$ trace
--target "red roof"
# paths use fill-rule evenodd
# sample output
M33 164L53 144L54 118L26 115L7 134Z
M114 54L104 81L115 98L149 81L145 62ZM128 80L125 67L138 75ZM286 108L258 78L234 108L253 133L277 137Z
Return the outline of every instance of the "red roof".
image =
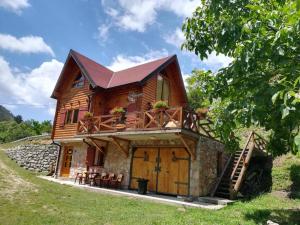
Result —
M76 62L91 80L94 85L104 88L110 88L123 85L142 81L148 76L153 73L172 58L175 56L170 56L156 60L136 66L126 69L120 71L114 72L109 69L86 57L71 49L71 54L75 59Z
M98 63L79 53L71 49L67 59L67 60L56 85L53 94L52 92L52 97L55 98L57 90L62 80L65 68L66 68L70 58L73 58L76 63L79 67L82 73L86 76L90 83L94 88L99 87L107 89L128 84L133 83L141 82L149 76L153 74L157 73L167 65L175 60L177 63L177 59L176 55L166 57L149 62L136 66L130 68L115 72Z

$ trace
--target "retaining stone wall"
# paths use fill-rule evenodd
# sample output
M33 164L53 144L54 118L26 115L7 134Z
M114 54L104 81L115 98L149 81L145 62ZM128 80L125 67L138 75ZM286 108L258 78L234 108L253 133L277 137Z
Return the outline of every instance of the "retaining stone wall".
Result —
M18 165L32 171L43 172L48 172L51 166L55 167L58 151L58 146L54 145L23 145L7 150L6 153L9 158L16 161Z

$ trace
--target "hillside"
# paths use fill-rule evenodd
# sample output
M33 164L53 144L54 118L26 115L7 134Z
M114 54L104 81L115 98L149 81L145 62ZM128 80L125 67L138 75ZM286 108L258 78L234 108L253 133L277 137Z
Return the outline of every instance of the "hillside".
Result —
M14 117L12 113L4 107L5 106L0 105L0 121L4 121L13 120Z

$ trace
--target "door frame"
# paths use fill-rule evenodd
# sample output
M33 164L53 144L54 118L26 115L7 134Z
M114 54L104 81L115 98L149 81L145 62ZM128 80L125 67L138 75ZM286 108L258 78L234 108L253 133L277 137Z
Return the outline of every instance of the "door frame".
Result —
M64 150L62 162L60 172L60 176L64 177L68 177L70 175L70 171L72 164L74 149L74 147L72 146L64 146ZM63 171L63 167L65 162L65 158L68 150L72 149L70 150L72 150L72 158L70 162L71 164L69 171L69 173L68 174L64 174L62 173Z
M130 169L129 184L128 189L132 190L136 190L132 188L131 187L132 176L133 168L132 170L133 164L134 154L137 149L140 148L156 148L157 150L157 156L160 156L160 152L161 148L181 148L185 150L189 157L188 158L188 192L187 196L190 196L190 186L191 160L191 156L190 154L185 147L181 146L176 146L164 145L162 146L138 146L132 147L132 152L131 156ZM157 191L158 189L158 171L156 171L156 190L154 193L157 194L161 194L166 195L175 196L174 194L159 192ZM157 161L156 165L157 167L159 166L159 162Z

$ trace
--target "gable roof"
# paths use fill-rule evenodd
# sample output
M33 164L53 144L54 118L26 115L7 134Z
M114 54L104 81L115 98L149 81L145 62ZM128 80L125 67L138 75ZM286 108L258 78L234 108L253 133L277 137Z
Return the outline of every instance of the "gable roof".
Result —
M128 84L142 82L152 75L157 73L171 63L175 61L178 67L179 72L181 76L181 74L179 66L176 55L169 56L139 65L119 71L115 72L98 63L79 53L71 49L63 69L60 75L57 83L51 97L56 98L55 94L57 89L58 89L59 85L62 80L62 76L64 72L66 65L71 57L76 63L79 67L81 71L84 75L89 81L93 88L99 87L105 89L111 88Z

